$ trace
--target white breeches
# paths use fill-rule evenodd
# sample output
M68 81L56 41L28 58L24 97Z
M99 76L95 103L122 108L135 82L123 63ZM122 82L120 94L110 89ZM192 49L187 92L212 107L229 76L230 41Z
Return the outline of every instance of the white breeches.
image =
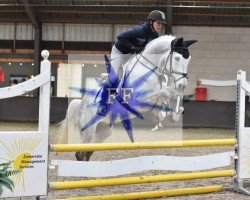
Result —
M124 71L123 67L126 62L132 57L132 54L124 54L119 51L115 46L116 45L113 45L111 53L111 64L113 68L117 75L118 75L119 71L120 70ZM119 77L121 78L120 75Z

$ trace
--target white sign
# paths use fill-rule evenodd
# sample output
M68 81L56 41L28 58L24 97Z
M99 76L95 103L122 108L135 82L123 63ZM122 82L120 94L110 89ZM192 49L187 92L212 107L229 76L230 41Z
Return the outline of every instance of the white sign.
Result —
M48 139L45 134L41 134L36 132L24 133L10 133L6 132L0 134L0 198L12 197L27 196L40 196L47 195L47 165Z

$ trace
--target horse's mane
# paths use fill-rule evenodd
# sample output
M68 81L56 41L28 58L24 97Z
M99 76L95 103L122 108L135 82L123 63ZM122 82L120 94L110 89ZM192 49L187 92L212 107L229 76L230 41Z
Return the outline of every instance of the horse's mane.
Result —
M176 38L175 37L171 35L164 35L162 36L161 36L153 40L146 45L145 50L148 53L158 53L162 51L160 50L164 51L167 49L163 47L168 47L169 49L172 40Z

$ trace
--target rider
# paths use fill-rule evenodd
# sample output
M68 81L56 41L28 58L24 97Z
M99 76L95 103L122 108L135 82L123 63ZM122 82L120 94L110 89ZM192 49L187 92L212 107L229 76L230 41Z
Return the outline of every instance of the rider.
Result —
M143 50L147 44L148 43L154 39L158 38L163 24L166 24L166 18L165 14L161 11L157 10L153 10L148 16L148 21L137 26L132 29L122 33L118 35L117 40L113 46L112 48L111 55L111 63L114 70L119 77L118 71L119 72L120 67L122 69L123 65L130 59L133 54L138 54L143 51ZM104 109L104 105L100 103L99 108L98 106L97 114L102 115L106 115L106 109Z
M161 11L157 10L153 10L148 16L148 21L137 26L132 29L122 33L118 35L117 40L113 46L112 48L111 55L112 66L117 74L120 67L121 67L131 58L132 54L137 54L141 52L143 50L147 43L154 39L158 37L162 27L162 24L166 24L166 18L165 14Z

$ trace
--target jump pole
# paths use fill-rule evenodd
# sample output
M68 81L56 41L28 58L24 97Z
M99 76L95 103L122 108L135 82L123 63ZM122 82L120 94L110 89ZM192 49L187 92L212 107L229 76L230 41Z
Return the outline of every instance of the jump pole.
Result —
M218 185L214 186L199 187L193 188L185 188L164 190L152 191L133 193L116 194L110 195L94 196L80 197L76 197L61 199L56 199L59 200L127 200L140 199L153 198L168 197L181 196L185 195L204 194L218 192L222 191L222 187L221 185Z
M180 181L188 180L201 179L210 178L227 177L231 177L235 175L237 173L233 170L222 170L218 171L212 171L200 172L184 173L168 174L164 175L146 176L131 177L113 178L104 179L90 180L75 181L59 182L53 182L49 183L49 189L54 190L80 189L83 188L103 187L110 186L126 185L135 184L152 183L159 182Z
M216 140L195 140L177 141L173 141L151 142L146 142L124 143L103 143L81 144L54 144L50 145L50 151L55 152L65 152L86 151L95 151L116 150L128 150L149 149L171 148L192 147L198 147L219 146L233 146L237 144L237 140L235 139L218 139Z

